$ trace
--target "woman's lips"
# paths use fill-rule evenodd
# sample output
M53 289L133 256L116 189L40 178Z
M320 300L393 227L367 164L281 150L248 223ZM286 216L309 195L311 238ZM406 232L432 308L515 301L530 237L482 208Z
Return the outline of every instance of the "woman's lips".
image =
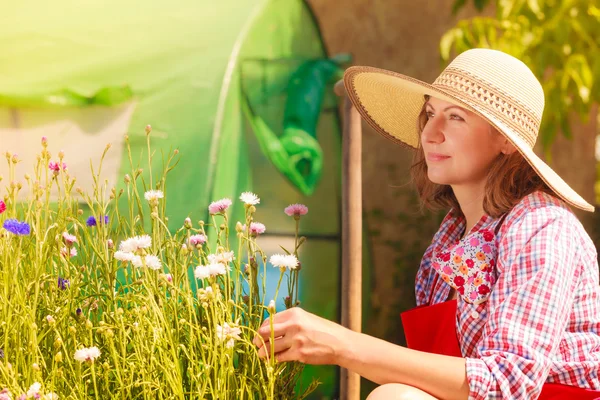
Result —
M451 157L442 154L436 153L428 153L427 156L427 160L430 161L442 161L447 159Z

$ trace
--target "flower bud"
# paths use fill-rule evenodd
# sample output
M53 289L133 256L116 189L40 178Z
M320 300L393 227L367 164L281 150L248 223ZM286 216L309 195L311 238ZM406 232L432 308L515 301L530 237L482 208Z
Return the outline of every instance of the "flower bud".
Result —
M147 124L149 125L146 125L145 130L146 134L150 134L152 130L152 129L151 125Z
M129 175L130 174L126 174L124 177L124 181L127 185L128 184L131 182L131 179Z
M63 159L65 154L64 151L65 150L60 150L58 154L59 159L61 160Z
M41 142L41 143L44 148L47 147L47 141L48 143L47 137L43 136L42 135Z
M61 363L63 360L62 352L58 351L54 358L57 363Z
M188 216L186 219L185 217L184 223L184 227L187 229L191 229L192 227L192 222L190 218Z
M276 310L275 301L273 300L272 299L269 303L268 308L268 312L271 314L275 314Z

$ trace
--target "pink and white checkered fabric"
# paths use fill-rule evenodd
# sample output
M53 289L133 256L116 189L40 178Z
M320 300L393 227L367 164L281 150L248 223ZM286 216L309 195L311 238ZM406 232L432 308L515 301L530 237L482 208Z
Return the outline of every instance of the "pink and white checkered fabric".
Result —
M470 389L470 399L533 399L538 397L544 382L557 383L600 391L600 300L599 269L595 247L579 221L561 200L541 192L536 192L521 200L507 215L496 236L497 253L496 272L497 279L487 300L480 304L472 304L458 295L456 328L462 352L467 361L467 376ZM416 278L416 297L418 306L428 303L435 272L431 265L433 258L460 242L468 246L468 240L459 240L465 225L464 218L454 216L451 211L445 218L424 256ZM433 294L433 304L446 301L452 288L445 280L439 279ZM495 230L500 220L484 215L467 237L481 229Z

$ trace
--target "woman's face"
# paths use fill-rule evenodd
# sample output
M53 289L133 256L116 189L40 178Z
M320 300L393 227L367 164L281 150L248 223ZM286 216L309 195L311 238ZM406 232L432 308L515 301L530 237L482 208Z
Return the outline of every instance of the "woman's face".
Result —
M430 98L426 104L427 121L421 135L421 143L428 169L428 176L431 181L437 184L459 186L485 185L488 171L494 160L507 146L507 140L493 129L489 123L477 115L460 107L436 98Z

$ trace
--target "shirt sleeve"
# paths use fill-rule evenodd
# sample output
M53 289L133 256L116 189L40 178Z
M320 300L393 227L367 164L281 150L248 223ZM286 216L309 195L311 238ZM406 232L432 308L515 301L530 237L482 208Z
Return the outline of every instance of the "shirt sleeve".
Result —
M548 375L555 354L568 321L580 272L578 267L581 251L575 237L576 218L567 210L554 207L544 207L527 211L509 226L499 245L498 264L498 279L489 300L489 313L477 351L478 358L466 358L466 370L470 393L469 399L494 399L537 398Z
M426 304L429 300L431 290L433 290L432 286L433 282L433 276L432 272L435 273L431 267L431 260L434 246L433 242L425 252L416 275L415 282L415 297L417 306Z

